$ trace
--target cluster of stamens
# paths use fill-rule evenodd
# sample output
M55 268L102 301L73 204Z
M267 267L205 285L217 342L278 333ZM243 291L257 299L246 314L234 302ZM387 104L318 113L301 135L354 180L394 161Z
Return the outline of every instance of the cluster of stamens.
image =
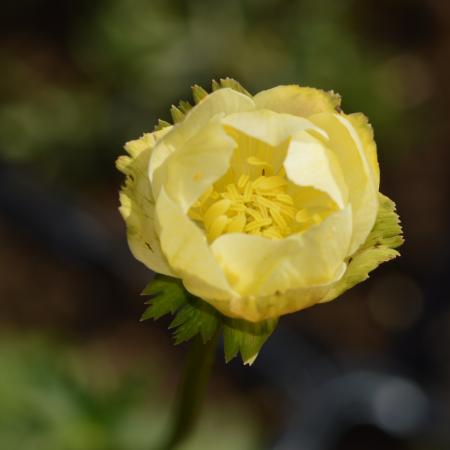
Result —
M302 224L309 221L317 222L321 217L311 217L307 210L296 208L292 196L287 193L289 183L285 176L281 174L267 176L263 169L261 175L253 179L247 174L241 174L236 182L227 184L219 192L215 186L211 186L197 201L190 210L189 214L192 219L202 223L209 241L213 241L222 234L238 232L262 236L273 239L280 239L291 234Z

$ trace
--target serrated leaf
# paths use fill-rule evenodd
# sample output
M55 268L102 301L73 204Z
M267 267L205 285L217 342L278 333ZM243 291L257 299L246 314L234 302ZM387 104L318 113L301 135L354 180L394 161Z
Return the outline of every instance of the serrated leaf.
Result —
M402 230L399 218L396 212L395 203L387 197L380 193L379 196L379 210L375 225L363 246L353 255L348 264L347 270L343 277L335 285L321 302L323 303L334 299L355 285L369 278L369 273L379 266L381 263L386 262L398 256L399 252L395 249L403 244L404 240L402 234Z
M228 78L224 78L220 79L220 85L224 88L230 88L235 90L250 97L252 97L252 96L240 83L233 79L226 77Z
M231 78L222 78L218 81L217 81L213 79L212 82L212 90L213 92L219 90L217 89L225 88L229 88L241 93L250 97L252 97L252 96L240 83L235 80Z
M156 131L160 130L169 126L171 126L171 123L168 122L161 119L158 119L158 123L155 125L154 130Z
M146 302L149 306L140 320L157 319L167 314L176 315L168 327L173 330L174 343L177 345L200 335L204 343L208 342L223 325L225 356L227 363L240 353L244 364L252 364L256 358L262 346L272 333L277 323L277 319L254 323L226 317L205 301L193 296L187 292L180 280L166 276L159 275L145 288L142 294L153 296L150 300Z
M198 85L193 85L191 89L192 89L192 93L195 103L199 103L202 99L208 95L208 93L205 89Z
M180 281L172 278L162 276L149 283L142 293L142 295L149 295L153 297L145 303L149 305L141 318L141 321L152 319L156 320L165 315L170 314L175 314L176 311L188 302L188 294Z
M184 119L185 115L181 110L174 105L172 105L170 111L174 123L176 123L180 122Z
M216 332L221 322L221 315L212 307L205 302L199 299L191 298L188 304L178 311L176 316L169 327L170 329L175 328L174 337L176 345L186 341L198 334L200 334L204 343L210 340Z
M214 79L213 79L211 83L212 90L213 92L221 88L222 87L221 84Z
M262 346L273 332L279 319L268 320L255 323L237 319L227 319L224 326L224 340L225 360L228 362L240 353L244 364L252 365L255 360Z
M402 245L404 241L402 234L402 229L400 223L399 217L396 212L395 203L387 197L380 193L379 196L379 210L375 225L366 241L362 247L362 250L377 246L384 246L394 248L396 248Z
M192 106L188 101L182 100L179 102L178 109L180 110L185 114L191 110L192 108Z

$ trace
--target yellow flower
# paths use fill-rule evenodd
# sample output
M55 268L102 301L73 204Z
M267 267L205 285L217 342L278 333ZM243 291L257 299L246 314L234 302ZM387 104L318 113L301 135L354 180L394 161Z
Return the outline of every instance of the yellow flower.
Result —
M341 98L334 93L295 85L274 87L252 96L233 80L228 79L213 83L213 92L209 94L198 86L193 87L195 107L183 101L178 108L171 107L175 125L162 123L159 129L125 145L128 155L118 158L117 167L128 176L120 195L120 211L127 224L129 243L134 256L154 271L181 279L186 289L227 316L253 322L271 319L335 298L348 288L365 279L377 265L399 254L393 249L402 243L401 232L392 202L379 193L380 174L372 128L363 114L343 114L339 106Z

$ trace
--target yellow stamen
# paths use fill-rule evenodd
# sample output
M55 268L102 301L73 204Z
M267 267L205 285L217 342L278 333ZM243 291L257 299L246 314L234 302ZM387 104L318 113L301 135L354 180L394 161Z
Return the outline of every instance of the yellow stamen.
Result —
M286 177L284 169L279 170L277 175L268 175L274 173L273 168L266 162L255 157L248 157L247 161L249 165L265 167L261 175L251 178L249 174L240 174L235 182L228 182L224 189L222 183L219 188L215 185L210 187L193 205L188 213L190 218L202 224L210 243L225 233L245 233L272 239L281 239L293 233L303 231L308 226L320 222L323 218L320 214L304 209L300 209L295 205L294 200L288 192L289 183Z
M238 180L237 187L240 189L244 188L248 181L249 181L250 177L247 175L241 174Z
M222 234L230 220L226 215L220 215L216 217L215 217L211 225L208 230L208 234L211 241L215 240L218 237Z
M233 217L230 221L227 226L227 232L243 232L246 224L246 219L245 214L241 213Z
M308 221L309 219L307 210L303 209L299 211L298 211L295 216L295 220L299 223L303 223Z
M204 215L204 219L203 220L207 229L209 229L216 217L225 213L229 208L231 204L231 201L227 199L222 199L212 204L208 209Z

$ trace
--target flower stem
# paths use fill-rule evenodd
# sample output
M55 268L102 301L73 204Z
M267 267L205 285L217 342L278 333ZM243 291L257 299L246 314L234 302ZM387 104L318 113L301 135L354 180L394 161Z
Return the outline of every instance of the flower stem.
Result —
M214 359L215 350L220 333L218 331L207 343L203 343L201 337L197 336L192 342L188 353L185 367L183 377L179 386L176 401L175 408L173 412L173 422L169 437L165 445L161 450L175 450L190 434L193 430L199 417L207 384L209 379Z

